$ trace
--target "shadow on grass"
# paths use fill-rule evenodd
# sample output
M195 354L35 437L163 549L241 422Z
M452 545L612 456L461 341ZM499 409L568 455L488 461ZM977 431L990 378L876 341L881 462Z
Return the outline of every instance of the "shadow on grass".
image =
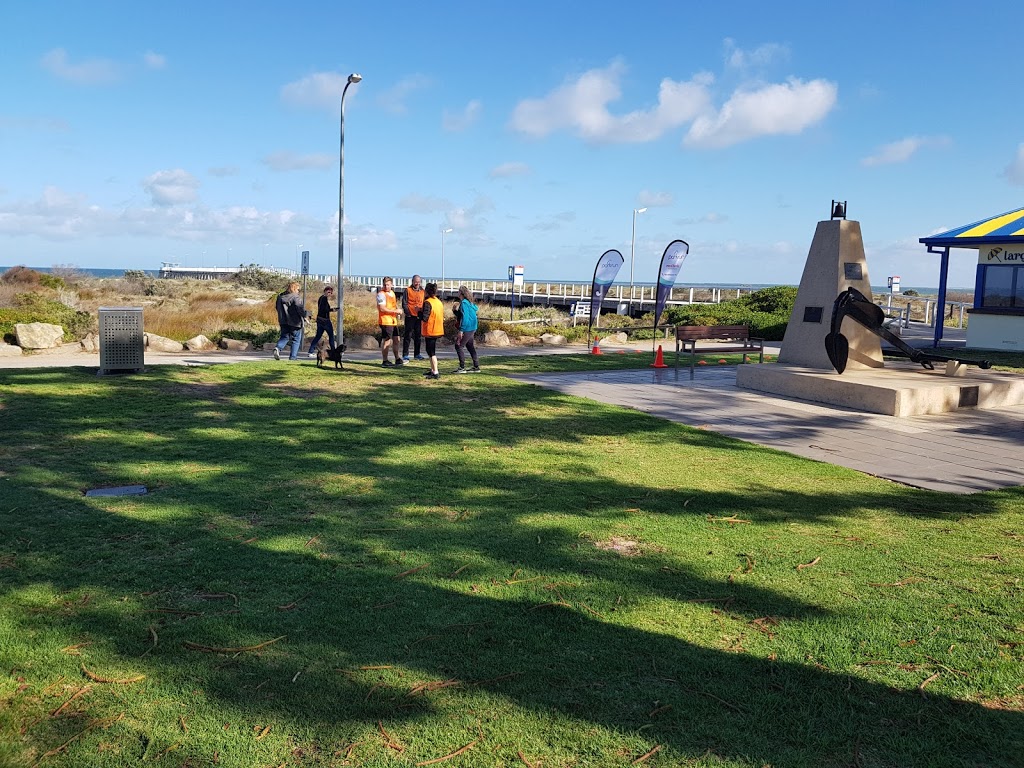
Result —
M800 622L822 617L825 610L784 594L687 570L656 552L632 560L578 547L578 533L557 523L561 513L608 516L611 510L642 503L644 511L680 519L741 513L750 519L807 522L839 518L867 507L893 507L897 492L921 500L908 513L932 516L966 509L956 497L878 487L876 495L838 491L793 492L756 476L732 489L691 486L666 489L600 475L586 453L624 438L651 451L694 451L723 463L774 454L744 443L518 385L489 386L480 378L443 391L424 382L364 376L320 390L286 372L248 369L163 372L98 384L76 374L36 371L4 375L5 384L62 387L59 393L25 389L4 396L0 523L20 566L0 572L5 595L43 583L60 593L93 592L107 597L103 604L58 605L10 617L23 632L88 638L111 649L171 690L203 689L204 696L256 717L270 711L341 738L379 720L398 730L457 705L495 708L494 718L517 718L516 707L553 726L551 734L525 734L523 748L578 749L573 730L590 724L669 746L680 754L782 765L1014 765L1019 758L1024 715L886 687L824 668L711 649L686 640L687 628L641 629L604 608L583 610L571 598L573 583L586 578L613 601L708 600L745 619L772 616ZM426 679L459 680L459 696L409 695L414 681L357 672L359 667L395 665L418 671ZM154 492L145 498L92 502L66 490L141 481L142 471ZM192 652L183 642L219 647L254 644L282 635L287 639L241 658ZM198 594L233 594L240 603L211 609ZM532 453L520 466L488 459L501 450ZM154 617L159 616L160 645L143 658ZM970 512L996 511L990 502L973 498ZM516 571L545 578L512 585ZM285 543L300 534L310 541L296 550ZM409 506L435 511L413 517ZM429 569L395 578L428 562Z

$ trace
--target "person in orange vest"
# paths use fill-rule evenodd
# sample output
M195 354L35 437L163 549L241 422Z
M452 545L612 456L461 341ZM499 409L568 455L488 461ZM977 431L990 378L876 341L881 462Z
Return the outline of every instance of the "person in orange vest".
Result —
M383 277L382 286L376 297L378 314L378 321L382 336L381 344L382 356L382 367L388 367L405 365L394 342L395 338L398 334L398 318L401 313L393 287L393 281L391 277ZM395 360L394 364L388 359L389 351L393 351Z
M423 375L429 379L440 379L436 351L437 340L444 336L444 311L442 303L437 297L437 283L427 283L425 289L425 298L421 314L421 330L430 364L430 371Z
M421 320L419 316L425 298L421 275L414 275L410 286L406 288L402 298L402 307L405 317L405 324L402 348L402 359L406 362L410 362L409 353L410 339L414 344L414 357L417 361L426 359L420 354L421 348Z

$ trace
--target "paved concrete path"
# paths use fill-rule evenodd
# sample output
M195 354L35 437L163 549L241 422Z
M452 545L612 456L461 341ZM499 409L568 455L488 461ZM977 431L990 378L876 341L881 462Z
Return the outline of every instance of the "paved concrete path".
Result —
M1024 485L1024 463L1016 461L1024 446L1024 406L987 410L965 410L945 414L905 418L869 414L737 388L735 367L700 369L691 382L688 369L650 369L610 372L523 375L515 378L569 394L644 411L652 415L817 460L840 465L914 487L963 494Z
M692 382L687 368L681 367L678 373L673 369L643 369L616 372L524 375L516 378L550 389L639 410L661 417L809 458L836 464L916 487L954 493L969 493L1024 485L1024 465L1017 467L1016 459L1024 445L1024 406L905 418L869 414L736 388L734 367L700 369ZM204 353L146 353L145 364L207 365L267 361L270 353L213 351ZM99 366L99 354L64 352L0 358L0 368ZM485 366L487 355L539 355L586 352L579 344L559 348L540 346L479 349ZM930 328L909 328L903 337L914 346L930 344ZM377 350L355 350L346 354L346 360L373 361L381 359ZM456 361L453 349L447 348L440 352L441 366L448 367ZM963 344L964 331L947 332L946 343ZM622 347L650 350L649 341L642 345ZM302 355L297 362L308 365L315 363ZM777 344L765 348L777 355Z

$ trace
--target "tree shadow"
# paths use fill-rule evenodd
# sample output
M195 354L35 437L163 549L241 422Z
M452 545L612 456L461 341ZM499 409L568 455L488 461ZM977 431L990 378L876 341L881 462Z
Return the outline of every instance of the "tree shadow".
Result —
M772 659L753 621L765 617L796 624L828 620L830 610L764 587L709 577L656 550L630 560L597 550L557 518L567 513L605 519L635 500L647 512L680 520L741 514L757 522L833 520L869 506L893 507L896 492L922 501L902 514L933 516L965 509L961 500L923 492L880 490L792 492L757 474L731 490L693 485L663 488L598 474L585 457L593 442L640 436L651 451L685 447L721 457L767 453L725 438L536 391L491 393L476 383L443 392L413 383L368 383L368 391L313 390L281 372L232 372L227 377L178 372L119 382L67 399L23 391L4 396L6 478L0 478L0 523L24 567L0 572L0 586L7 597L38 583L61 593L96 593L102 601L11 616L21 632L90 638L176 690L202 689L204 697L256 718L270 712L340 738L384 720L397 733L411 733L425 717L472 707L551 726L550 734L524 734L523 750L572 750L580 728L599 726L633 744L663 743L679 755L778 765L1015 765L1023 752L1023 714L889 687L800 659ZM153 482L150 497L95 502L66 490L129 481L144 466ZM552 449L545 471L492 466L487 451L534 449L539 440ZM710 649L702 632L708 620L726 621L730 632L745 626L754 651ZM637 620L658 600L692 604L691 626ZM184 642L219 648L254 644L282 635L285 640L239 658L190 650ZM417 680L362 669L381 665L413 670L425 681L458 681L451 688L415 693ZM73 375L9 376L18 383L82 384ZM595 608L574 595L574 583L587 581L589 593L609 598ZM452 396L471 398L471 419L442 404ZM159 621L160 644L142 659L154 621ZM451 456L444 446L477 448L484 456ZM211 608L209 595L231 593L238 601ZM63 443L34 457L46 439ZM300 534L310 542L297 548L286 543Z

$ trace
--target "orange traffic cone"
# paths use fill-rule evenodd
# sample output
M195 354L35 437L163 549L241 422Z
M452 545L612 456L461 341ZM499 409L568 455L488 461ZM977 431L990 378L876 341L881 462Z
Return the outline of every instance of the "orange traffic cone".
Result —
M662 346L658 345L654 363L652 363L650 367L659 368L667 368L668 366L664 363Z
M593 346L591 354L596 355L602 355L603 353L599 346L599 341L600 341L599 337L595 337Z

